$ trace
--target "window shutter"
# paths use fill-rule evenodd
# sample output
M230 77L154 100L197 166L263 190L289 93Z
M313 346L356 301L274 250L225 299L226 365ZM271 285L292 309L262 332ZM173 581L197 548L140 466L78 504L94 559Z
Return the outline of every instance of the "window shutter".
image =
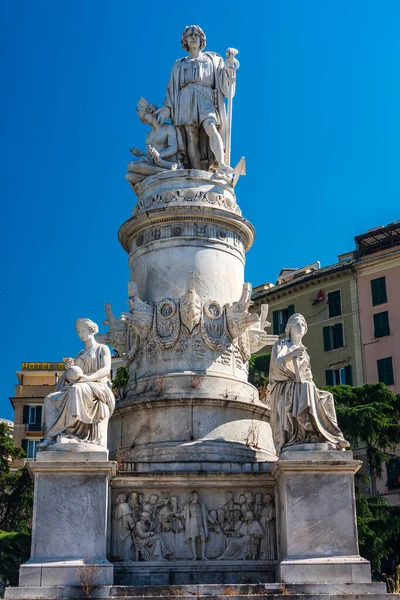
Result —
M400 458L394 458L387 463L387 486L389 490L396 489L400 487Z
M42 406L38 406L36 407L35 416L35 424L40 425L42 421Z
M21 442L21 446L22 448L25 452L27 455L28 439L22 439Z
M394 383L393 368L392 357L388 357L383 359L377 360L378 381L386 384L387 385L393 385Z
M326 384L328 386L332 386L334 385L333 372L332 370L325 370Z
M325 327L324 326L323 331L324 351L328 351L331 350L330 328L331 327Z
M341 315L341 301L340 290L339 290L332 292L328 293L328 301L329 313L329 317L333 317Z
M335 348L339 348L343 347L344 343L343 336L343 325L341 323L334 325L335 329Z
M289 305L287 310L288 318L290 318L295 312L295 308L294 304L290 304L292 305Z
M345 368L345 381L346 385L353 385L352 374L352 367L351 365L347 365Z
M279 335L279 311L275 310L277 311L273 311L273 334L275 335Z
M24 405L26 406L23 406L23 424L28 424L29 422L29 412L30 408L28 405Z
M371 280L371 284L372 306L374 306L388 302L387 301L386 280L384 276L373 280Z

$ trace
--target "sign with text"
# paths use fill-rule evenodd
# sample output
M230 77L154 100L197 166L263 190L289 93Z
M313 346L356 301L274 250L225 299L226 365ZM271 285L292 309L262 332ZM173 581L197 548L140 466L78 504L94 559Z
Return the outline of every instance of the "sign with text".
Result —
M64 362L21 362L21 371L58 371L65 370Z

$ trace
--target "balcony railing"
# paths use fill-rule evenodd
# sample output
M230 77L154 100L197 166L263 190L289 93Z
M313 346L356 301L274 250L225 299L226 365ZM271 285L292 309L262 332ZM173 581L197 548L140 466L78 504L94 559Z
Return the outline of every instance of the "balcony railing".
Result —
M41 432L43 429L43 425L41 424L25 424L25 431L32 432Z

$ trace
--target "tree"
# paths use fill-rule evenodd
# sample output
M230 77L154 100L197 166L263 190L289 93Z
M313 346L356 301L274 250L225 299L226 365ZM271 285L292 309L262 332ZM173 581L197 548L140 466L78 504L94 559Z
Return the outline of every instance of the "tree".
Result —
M14 446L9 427L4 423L0 423L0 583L18 585L18 573L20 564L29 559L31 534L29 527L32 513L33 495L33 485L26 466L15 472L11 471L11 461L25 457L25 452L20 448Z
M382 383L354 387L347 385L341 385L323 388L328 390L334 395L339 425L343 432L345 438L349 440L352 448L365 448L368 471L373 482L382 476L384 464L395 456L395 446L400 443L400 395L395 395ZM366 496L361 493L362 476L356 477L357 522L361 555L370 560L373 573L379 577L383 576L382 570L395 572L400 558L400 507L390 505L385 498L376 495ZM376 492L374 484L372 492Z
M260 398L265 401L268 382L269 369L270 363L271 353L260 355L252 355L249 361L249 382L251 383L258 389Z

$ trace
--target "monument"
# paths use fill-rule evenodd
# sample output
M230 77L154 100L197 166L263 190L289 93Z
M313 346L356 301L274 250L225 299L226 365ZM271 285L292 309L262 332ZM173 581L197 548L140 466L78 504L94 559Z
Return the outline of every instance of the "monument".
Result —
M206 36L199 26L187 26L180 41L187 54L173 65L162 107L140 98L136 107L141 121L149 127L145 150L135 147L126 178L138 199L130 218L119 228L119 239L129 258L128 309L118 319L106 304L108 332L100 335L94 322L79 318L76 329L86 347L75 360L67 359L67 370L56 391L45 400L46 437L36 461L28 462L35 484L32 556L21 568L20 587L7 590L7 598L67 598L82 595L100 597L239 595L322 597L358 598L366 594L385 599L384 584L372 584L369 563L358 554L353 476L360 468L338 426L332 395L317 389L313 381L310 360L302 341L308 327L303 316L296 314L289 319L284 339L268 334L268 306L262 306L261 315L251 314L251 285L244 282L245 254L254 241L254 228L242 215L234 194L239 177L245 173L245 159L231 167L232 106L238 69L237 50L228 47L225 58L205 50ZM267 402L247 380L250 355L267 346L273 346ZM110 355L107 344L125 356L129 379L115 404L109 387Z

